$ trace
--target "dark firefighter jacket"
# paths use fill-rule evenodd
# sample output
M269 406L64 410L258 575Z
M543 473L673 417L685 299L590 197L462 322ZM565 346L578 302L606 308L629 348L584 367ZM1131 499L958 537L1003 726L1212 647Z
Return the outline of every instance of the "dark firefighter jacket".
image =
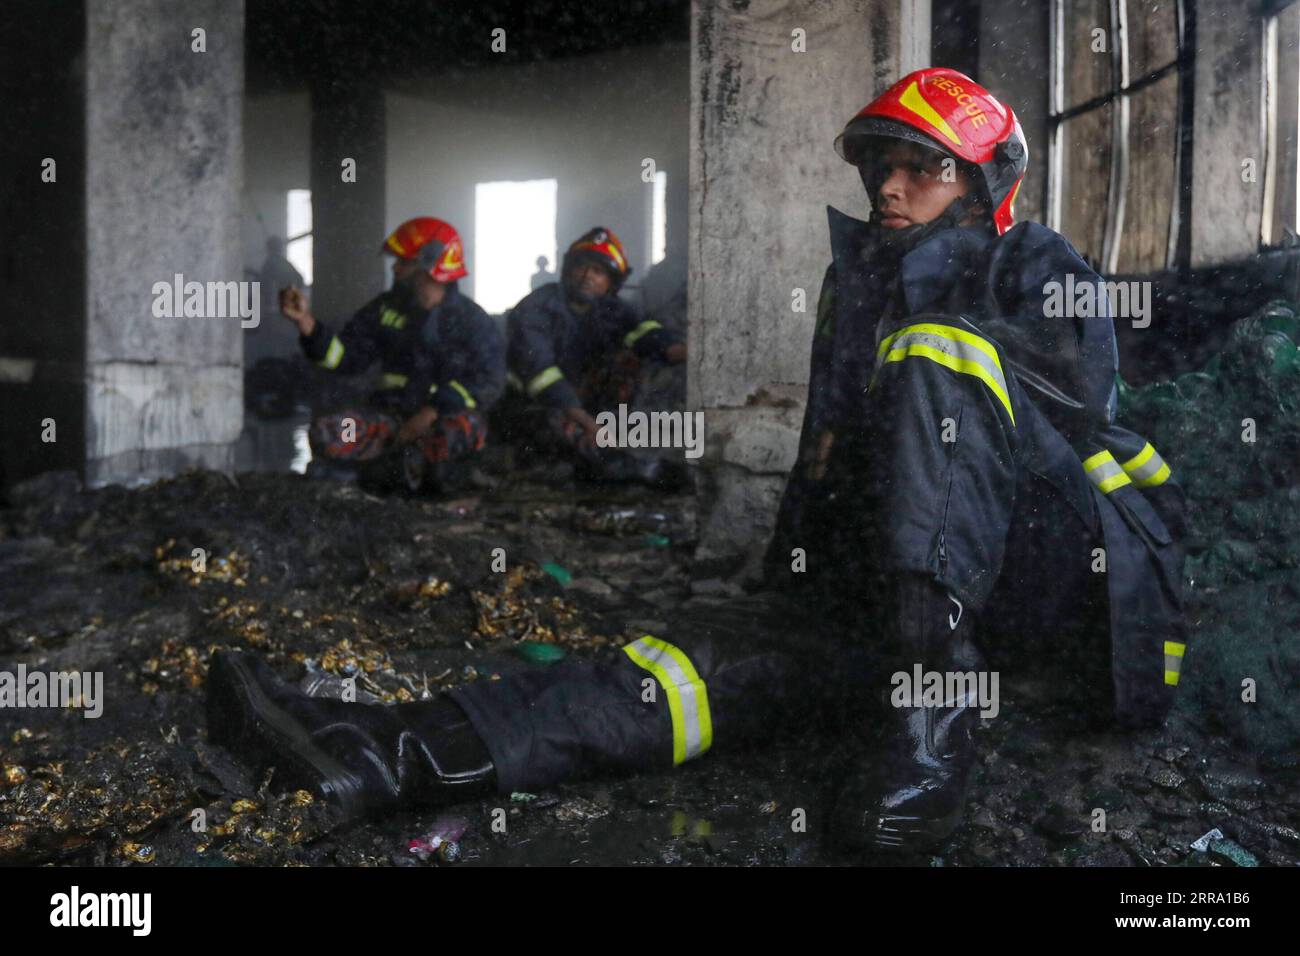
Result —
M809 391L798 460L787 484L766 566L771 580L790 570L791 545L800 539L807 504L834 492L809 477L808 468L823 432L836 434L833 450L870 410L867 394L877 360L881 330L908 316L931 313L947 316L1000 346L1026 396L1047 421L1035 438L1031 470L1048 481L1083 516L1098 515L1107 555L1111 664L1117 714L1125 724L1146 724L1161 718L1171 702L1186 644L1181 609L1181 539L1183 535L1183 494L1160 455L1139 436L1115 424L1117 355L1112 317L1103 295L1099 295L1101 314L1091 318L1048 317L1047 302L1052 282L1093 283L1102 294L1101 280L1064 237L1039 224L1025 221L999 237L986 227L951 228L931 234L887 268L873 270L861 264L871 256L868 225L829 208L833 262L828 269L818 306Z
M376 398L378 403L408 415L427 403L443 414L451 414L468 408L486 412L504 392L505 358L502 335L490 316L450 283L442 303L425 313L408 305L390 290L360 308L337 335L324 323L318 321L312 335L299 339L305 355L322 367L346 374L362 372L378 359L383 372Z
M631 307L613 295L603 296L581 317L569 308L561 283L549 283L530 293L508 314L509 362L511 376L529 397L553 408L567 408L581 405L576 389L587 375L619 349L631 349L640 357L658 357L680 338L653 319L644 319Z

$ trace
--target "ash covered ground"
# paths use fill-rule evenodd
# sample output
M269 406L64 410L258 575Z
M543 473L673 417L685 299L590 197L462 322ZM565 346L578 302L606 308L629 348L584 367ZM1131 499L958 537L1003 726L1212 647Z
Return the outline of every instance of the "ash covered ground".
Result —
M211 652L231 646L262 655L288 679L357 677L359 689L389 703L541 664L520 653L544 644L598 659L672 616L727 597L728 583L693 580L694 499L499 476L495 488L452 501L376 496L357 487L282 474L193 472L142 488L83 490L71 474L49 473L16 488L0 517L0 669L103 671L104 716L87 720L77 709L0 710L0 863L130 865L819 864L892 860L845 860L818 825L835 741L798 735L749 753L714 752L671 773L591 781L343 826L304 794L278 794L227 751L207 743L203 688ZM1300 371L1293 341L1276 330L1298 328L1294 310L1248 318L1211 368L1125 397L1125 414L1190 475L1189 647L1179 705L1162 731L1122 734L1055 693L1051 675L1003 668L1001 715L981 724L978 764L965 823L940 853L907 862L919 865L1294 865L1300 862L1296 687L1300 685L1300 489L1295 472ZM419 862L406 845L447 820L460 830L458 862ZM1269 440L1243 451L1236 423L1249 410ZM1258 700L1242 702L1242 676L1256 681ZM490 569L495 548L506 550L507 573ZM206 571L193 572L194 548L207 551ZM504 834L490 826L497 807L507 811ZM806 814L806 829L791 826L796 809Z

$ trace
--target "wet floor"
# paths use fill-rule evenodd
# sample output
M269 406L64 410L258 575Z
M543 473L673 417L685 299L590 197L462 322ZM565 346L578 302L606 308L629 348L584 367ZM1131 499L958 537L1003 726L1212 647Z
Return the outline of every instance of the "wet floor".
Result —
M239 473L254 471L262 472L303 474L311 458L311 451L308 442L308 427L310 420L310 410L304 406L298 406L285 418L264 419L247 411L239 440L235 447L235 470Z

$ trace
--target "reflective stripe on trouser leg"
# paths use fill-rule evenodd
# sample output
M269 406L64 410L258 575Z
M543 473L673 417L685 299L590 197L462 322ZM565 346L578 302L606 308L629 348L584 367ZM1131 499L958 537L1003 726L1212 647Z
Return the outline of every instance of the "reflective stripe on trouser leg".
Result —
M1177 685L1180 677L1181 665L1186 645L1182 643L1171 641L1164 641L1165 667L1165 683L1171 685Z
M703 754L712 744L712 722L706 687L689 659L679 648L653 636L647 635L623 647L623 651L639 666L652 673L667 695L673 728L673 764L677 765Z
M531 791L595 774L661 772L673 766L678 739L684 756L688 748L684 721L689 706L677 680L707 682L691 700L697 720L707 703L708 723L697 723L700 753L706 743L736 747L765 744L781 733L801 733L830 696L859 693L866 679L829 644L827 632L801 608L797 620L779 612L775 597L750 596L734 605L734 615L722 621L719 608L701 608L671 634L672 642L657 643L636 652L668 673L664 644L682 653L690 670L671 654L666 654L681 676L662 679L625 652L604 663L574 657L547 667L525 668L492 681L473 681L449 692L466 711L493 758L502 792ZM668 687L677 688L680 709L674 714ZM830 674L824 667L827 653L838 662ZM766 628L755 629L754 620L764 620Z

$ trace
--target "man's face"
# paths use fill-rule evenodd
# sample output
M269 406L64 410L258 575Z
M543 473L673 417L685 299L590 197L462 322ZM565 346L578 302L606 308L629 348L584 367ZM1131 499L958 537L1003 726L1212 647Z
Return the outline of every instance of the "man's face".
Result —
M436 281L416 261L397 258L394 262L392 268L394 279L393 288L400 291L411 301L427 309L431 309L443 302L447 286Z
M890 145L872 161L858 167L868 190L878 183L877 192L871 198L885 229L900 229L929 222L939 217L954 200L966 195L971 186L965 173L955 161L944 162L944 155L914 143L898 141ZM945 177L945 165L952 170Z
M612 280L608 270L592 262L580 260L570 267L568 275L568 282L571 288L580 294L593 300L597 299L607 294L611 287Z
M423 271L415 260L396 258L392 266L395 287L400 286L410 291L415 291L419 274Z

